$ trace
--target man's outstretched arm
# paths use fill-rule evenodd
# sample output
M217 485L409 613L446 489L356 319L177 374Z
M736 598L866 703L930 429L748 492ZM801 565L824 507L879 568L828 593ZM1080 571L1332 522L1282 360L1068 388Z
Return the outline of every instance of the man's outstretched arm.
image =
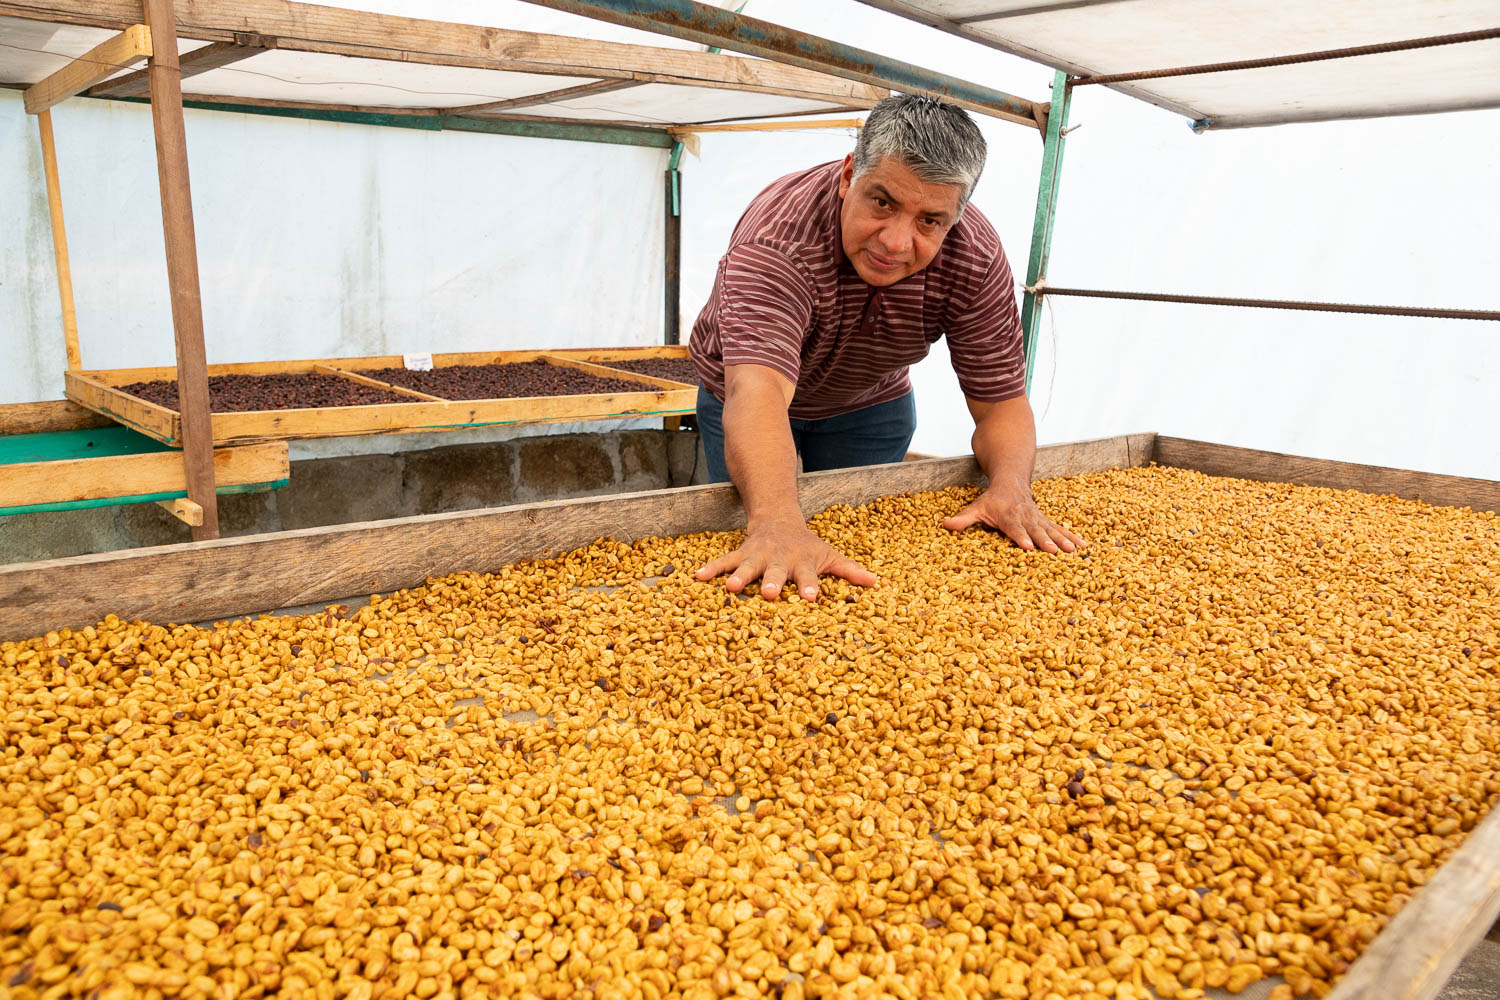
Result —
M808 529L799 503L796 484L796 453L787 414L796 385L771 367L743 364L726 366L723 419L726 464L746 510L747 528L743 545L700 568L695 577L704 581L728 572L727 590L737 593L759 578L763 598L775 599L789 578L805 600L817 599L819 576L826 572L865 587L874 584L876 576L838 552Z
M1030 486L1035 457L1035 425L1029 402L1024 395L996 403L966 400L977 425L972 441L975 456L989 481L988 487L975 501L944 522L946 529L961 530L979 522L1000 530L1020 547L1029 550L1040 549L1050 553L1071 552L1085 544L1079 536L1048 519L1036 506Z

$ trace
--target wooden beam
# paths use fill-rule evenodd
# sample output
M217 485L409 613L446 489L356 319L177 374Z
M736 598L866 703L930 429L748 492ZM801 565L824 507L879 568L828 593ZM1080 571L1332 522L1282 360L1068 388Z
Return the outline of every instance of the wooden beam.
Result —
M484 112L496 112L519 108L540 106L558 103L582 97L595 96L636 87L643 84L633 80L610 79L598 81L527 96L480 104L442 109L444 113L462 115Z
M203 522L192 529L195 542L217 538L219 532L212 448L212 430L201 301L178 58L178 49L173 0L145 0L146 20L158 45L149 62L150 96L157 157L175 344L183 445L188 497L203 508Z
M442 65L554 75L671 83L780 95L868 109L889 93L884 89L778 63L717 54L425 20L277 0L193 0L178 11L178 34L184 38L228 42L238 33L251 32L276 39L277 48L432 65ZM140 0L0 0L0 14L57 23L120 28L139 20Z
M60 183L50 109L39 112L37 116L40 132L51 231L52 235L68 370L77 370L82 368L74 298L60 189Z
M193 501L185 498L179 498L174 500L158 501L158 505L178 519L192 527L200 527L203 523L204 513L202 507Z
M186 78L231 65L274 46L274 40L252 33L239 33L233 42L214 42L202 47L179 55L181 78ZM89 89L88 94L94 97L141 97L149 95L149 70L141 70L97 85Z
M626 541L647 535L733 530L744 525L743 509L733 486L713 485L305 529L0 567L0 641L26 638L59 627L92 624L111 612L125 619L186 622L221 618L420 585L431 575L466 570L488 573L523 559L550 557L607 536ZM883 495L983 481L972 456L807 474L798 479L802 509L810 515L837 503L859 504ZM1055 474L1091 472L1124 464L1132 455L1128 438L1039 448L1037 468Z
M19 434L43 433L110 426L114 422L102 415L69 400L55 400L7 404L0 404L0 436Z
M30 87L24 93L24 107L28 114L39 114L60 102L83 91L116 72L152 55L152 35L145 25L131 24L118 35L107 40Z
M3 467L3 485L0 489L0 508L182 492L188 487L183 464L177 452L160 451L144 453L9 464ZM217 449L212 455L219 485L234 486L282 481L289 476L288 447L284 441Z
M1228 476L1259 481L1287 482L1392 495L1440 506L1466 506L1483 511L1500 511L1500 482L1316 459L1163 436L1157 439L1155 461L1164 465L1196 470L1212 475Z

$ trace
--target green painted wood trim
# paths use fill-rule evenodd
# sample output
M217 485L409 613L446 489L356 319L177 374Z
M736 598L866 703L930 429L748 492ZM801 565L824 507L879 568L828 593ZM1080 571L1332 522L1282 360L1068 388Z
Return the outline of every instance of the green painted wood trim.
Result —
M121 425L97 428L0 436L0 466L24 463L109 457L170 451L175 450L152 438Z
M107 498L26 505L0 508L0 516L20 514L79 510L173 500L186 497L186 490L123 497ZM276 481L218 487L216 492L219 496L270 491L283 488L290 481L284 478Z
M604 125L589 123L515 121L471 118L454 115L429 114L413 115L314 108L295 108L198 101L183 101L184 108L307 120L431 131L455 131L614 144L669 149L674 145L674 138L663 129L629 125ZM102 97L96 99L142 104L150 102L147 97Z
M1046 276L1051 247L1059 179L1062 163L1071 94L1066 73L1059 71L1055 75L1052 90L1052 101L1049 113L1026 277L1026 287L1033 287ZM1036 347L1041 322L1041 296L1028 290L1024 295L1022 308L1023 346L1026 369L1026 389L1029 396L1035 367Z

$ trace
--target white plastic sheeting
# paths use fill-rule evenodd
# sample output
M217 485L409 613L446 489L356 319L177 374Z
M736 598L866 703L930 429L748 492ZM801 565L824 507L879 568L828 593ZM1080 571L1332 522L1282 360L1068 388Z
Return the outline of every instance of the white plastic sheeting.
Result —
M872 6L904 14L1077 75L1101 75L1258 59L1500 28L1500 0L1238 0L1232 3L1203 0L863 0ZM1110 86L1217 128L1500 107L1500 38L1428 48L1296 65L1166 78Z
M495 43L496 59L555 61L558 73L440 64L451 55L433 41L434 51L409 54L400 46L417 43L401 37L376 37L393 48L370 51L370 58L305 49L326 47L312 38L290 42L267 37L268 45L226 66L196 73L185 60L183 88L185 99L204 98L365 109L437 110L484 115L484 105L507 101L503 113L558 119L658 126L837 111L871 106L885 92L824 75L729 55L683 54L680 50L656 45L643 49L605 40L575 53L567 47L569 39L545 35L526 35ZM0 83L16 86L34 84L116 33L107 29L0 15ZM620 87L560 102L543 95L600 82ZM407 21L401 25L417 39L435 22ZM184 55L209 43L183 35L178 42ZM86 16L72 9L57 14L61 22ZM472 41L483 28L467 28L458 35ZM343 40L328 43L350 49L347 29Z

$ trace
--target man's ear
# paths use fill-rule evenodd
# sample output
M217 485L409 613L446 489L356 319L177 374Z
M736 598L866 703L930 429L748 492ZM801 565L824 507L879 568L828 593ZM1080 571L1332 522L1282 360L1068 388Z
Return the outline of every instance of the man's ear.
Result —
M853 158L851 153L845 157L840 174L839 189L839 194L840 198L846 198L853 179Z

